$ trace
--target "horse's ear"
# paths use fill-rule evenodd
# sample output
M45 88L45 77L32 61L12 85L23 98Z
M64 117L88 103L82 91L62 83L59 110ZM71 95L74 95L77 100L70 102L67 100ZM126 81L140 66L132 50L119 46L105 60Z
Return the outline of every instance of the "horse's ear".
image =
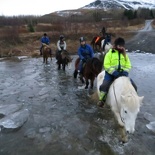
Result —
M143 104L142 100L143 102L144 96L140 96L142 97L139 97L139 102L141 106Z

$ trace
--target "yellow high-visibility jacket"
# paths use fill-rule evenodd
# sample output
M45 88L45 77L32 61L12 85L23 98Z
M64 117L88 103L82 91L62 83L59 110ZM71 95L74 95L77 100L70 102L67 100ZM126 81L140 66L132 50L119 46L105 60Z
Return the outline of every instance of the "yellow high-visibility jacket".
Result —
M105 54L104 62L103 66L105 70L106 71L110 74L113 74L114 71L118 71L119 65L119 53L118 51L114 49L110 49L106 55ZM128 74L131 68L131 63L129 58L127 54L126 55L126 60L124 57L120 52L120 71L122 70L128 72Z

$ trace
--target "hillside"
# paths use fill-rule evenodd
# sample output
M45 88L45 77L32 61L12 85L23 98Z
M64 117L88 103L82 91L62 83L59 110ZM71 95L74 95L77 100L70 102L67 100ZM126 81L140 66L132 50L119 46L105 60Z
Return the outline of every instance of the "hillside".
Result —
M89 45L93 37L99 34L103 26L106 27L106 31L113 34L112 43L116 37L124 37L126 41L130 40L135 35L136 35L138 30L144 27L145 23L145 19L136 18L138 19L127 20L122 14L122 10L117 10L117 18L114 13L112 17L112 12L107 12L105 15L103 10L98 10L94 12L93 10L82 10L83 15L72 15L68 17L60 16L58 14L54 13L43 16L39 18L33 17L19 18L10 18L12 19L4 18L0 19L1 24L0 31L0 57L12 56L16 55L20 55L39 56L40 39L45 31L50 38L51 42L50 46L51 46L54 56L56 49L56 44L59 37L62 33L65 36L67 44L67 50L72 54L76 54L79 46L79 38L84 35L87 39L87 42ZM29 24L24 24L27 20ZM30 19L30 25L29 23Z

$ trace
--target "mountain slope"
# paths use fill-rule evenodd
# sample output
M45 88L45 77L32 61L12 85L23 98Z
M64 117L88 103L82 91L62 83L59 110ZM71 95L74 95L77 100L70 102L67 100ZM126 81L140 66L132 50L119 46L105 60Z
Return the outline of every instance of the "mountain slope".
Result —
M135 9L133 10L140 8L147 8L151 9L151 8L155 9L155 5L153 0L131 0L133 1L129 0L97 0L81 8L86 9L102 9L106 10L111 9L118 9L122 8L127 9Z

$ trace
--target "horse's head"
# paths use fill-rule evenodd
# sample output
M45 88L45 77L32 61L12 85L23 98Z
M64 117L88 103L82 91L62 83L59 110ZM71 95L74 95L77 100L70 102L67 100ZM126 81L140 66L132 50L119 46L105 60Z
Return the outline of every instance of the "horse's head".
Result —
M120 114L121 120L123 123L127 133L133 133L135 130L135 123L137 116L137 115L140 110L140 106L144 97L139 97L137 94L130 92L129 93L125 95L126 96L121 95L121 100L122 104L121 104L122 106L120 110Z

